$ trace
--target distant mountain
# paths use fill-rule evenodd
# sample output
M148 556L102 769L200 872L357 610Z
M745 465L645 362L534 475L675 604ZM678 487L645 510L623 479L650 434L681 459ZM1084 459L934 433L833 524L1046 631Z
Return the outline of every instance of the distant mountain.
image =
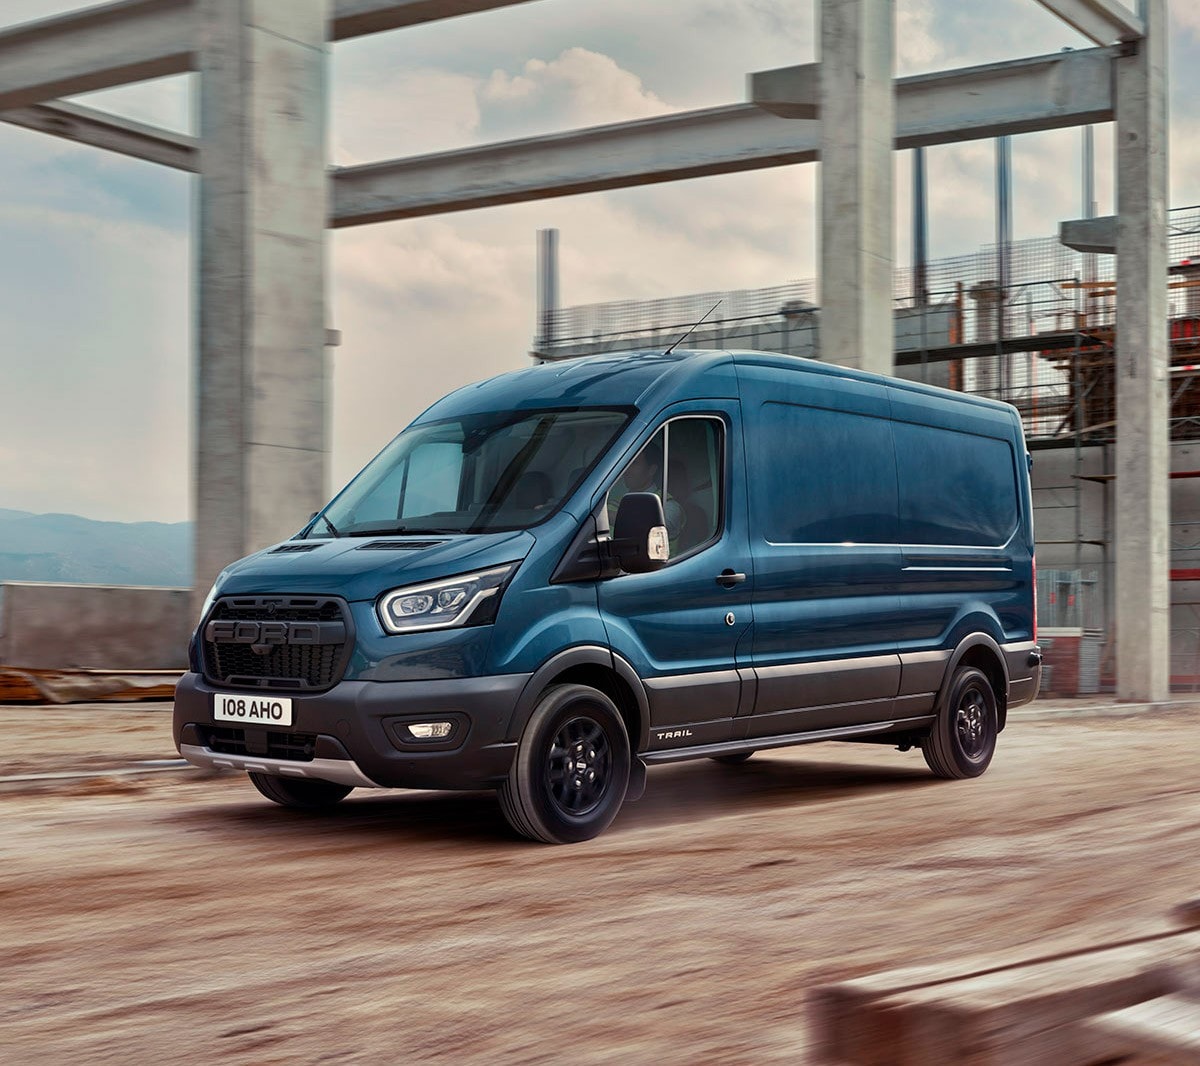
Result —
M192 523L141 523L100 522L69 514L38 514L0 508L0 581L11 580L96 584L141 585L188 587L191 583Z

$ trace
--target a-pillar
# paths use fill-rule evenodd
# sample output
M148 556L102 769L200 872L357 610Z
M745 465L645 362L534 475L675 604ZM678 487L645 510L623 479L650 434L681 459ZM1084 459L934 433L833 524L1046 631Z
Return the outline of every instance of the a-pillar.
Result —
M820 0L820 100L821 136L820 198L821 270L820 352L822 360L891 375L894 365L893 271L894 265L893 148L894 134L894 0Z
M1167 247L1168 174L1166 0L1143 0L1139 6L1147 37L1128 47L1130 54L1116 60L1117 253L1117 268L1116 623L1118 699L1159 702L1169 695L1169 455Z
M327 0L200 0L199 108L200 168L198 205L197 414L195 425L195 586L200 596L226 563L292 534L325 501L328 469L325 303Z

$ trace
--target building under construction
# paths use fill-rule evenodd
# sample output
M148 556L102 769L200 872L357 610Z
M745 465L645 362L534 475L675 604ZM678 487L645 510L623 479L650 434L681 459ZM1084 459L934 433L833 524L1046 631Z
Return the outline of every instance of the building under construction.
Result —
M1093 693L1114 687L1115 612L1113 608L1114 448L1117 425L1115 337L1116 300L1113 256L1077 252L1051 237L1014 242L1002 258L996 245L972 254L931 261L921 270L897 270L894 283L896 372L899 376L1006 400L1020 409L1031 451L1039 570L1040 635L1048 653L1043 690L1061 693ZM560 308L545 300L534 344L536 356L550 360L624 349L667 347L707 314L685 343L696 348L753 348L821 359L820 318L815 282L796 282L778 287ZM1176 691L1200 689L1200 490L1200 254L1200 207L1171 212L1169 292L1171 356L1170 378L1171 492L1171 684Z

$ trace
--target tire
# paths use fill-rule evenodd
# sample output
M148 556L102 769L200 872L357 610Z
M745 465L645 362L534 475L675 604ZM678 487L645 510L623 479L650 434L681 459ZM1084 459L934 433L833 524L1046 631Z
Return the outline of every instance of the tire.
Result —
M746 751L731 754L712 756L711 760L717 763L725 765L737 765L745 762L755 753L752 751Z
M626 727L614 703L605 694L584 685L570 684L550 687L539 701L521 737L510 773L497 792L506 821L519 833L534 840L552 844L574 843L594 838L612 823L625 797L630 777L631 753Z
M288 778L257 772L249 772L248 776L255 787L263 796L282 806L295 809L318 810L329 808L342 800L354 790L351 786L310 778Z
M929 767L936 776L947 779L961 779L978 777L986 771L994 755L998 731L997 699L990 681L982 671L965 665L955 672L936 722L929 735L921 740L922 752Z

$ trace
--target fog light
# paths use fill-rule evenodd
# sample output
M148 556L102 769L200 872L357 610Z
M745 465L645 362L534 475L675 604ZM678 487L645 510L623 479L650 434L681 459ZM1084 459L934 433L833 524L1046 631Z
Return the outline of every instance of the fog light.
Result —
M414 739L442 739L449 736L453 727L453 723L448 721L432 722L409 724L405 726Z

